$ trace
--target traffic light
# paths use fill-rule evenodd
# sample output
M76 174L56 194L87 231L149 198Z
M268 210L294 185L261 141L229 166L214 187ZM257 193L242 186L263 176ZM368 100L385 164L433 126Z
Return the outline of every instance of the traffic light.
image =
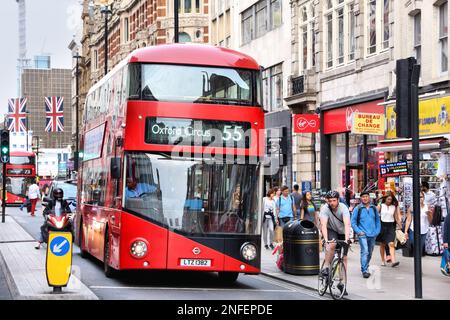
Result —
M411 120L413 101L411 88L413 83L417 86L419 78L416 63L416 59L412 57L409 58L397 60L396 65L396 105L395 109L396 115L396 133L397 137L411 138Z
M10 157L10 148L9 135L9 131L5 129L4 129L2 130L0 136L1 134L0 140L1 138L0 145L0 156L1 162L5 163L9 163Z

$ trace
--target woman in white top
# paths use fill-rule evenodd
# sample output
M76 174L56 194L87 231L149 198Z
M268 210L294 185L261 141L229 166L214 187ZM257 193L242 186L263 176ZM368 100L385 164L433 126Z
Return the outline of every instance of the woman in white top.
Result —
M420 242L422 255L425 245L426 237L431 220L432 222L433 215L429 208L425 203L425 195L422 190L420 193L420 232L421 230ZM414 236L413 210L413 206L411 205L408 210L406 220L406 225L405 229L410 231L405 235L409 238L411 242L413 242Z
M274 188L267 191L267 196L263 198L263 237L266 250L268 248L274 249L273 242L274 234L275 218L274 214L276 210L276 203L274 199L275 193ZM269 240L267 237L268 234Z
M382 203L378 207L378 211L381 217L381 231L377 239L380 243L380 253L382 262L381 266L386 266L385 257L385 245L388 244L390 257L391 257L392 267L397 267L400 263L395 261L395 236L396 228L401 229L400 211L397 199L392 195L390 194L382 198Z

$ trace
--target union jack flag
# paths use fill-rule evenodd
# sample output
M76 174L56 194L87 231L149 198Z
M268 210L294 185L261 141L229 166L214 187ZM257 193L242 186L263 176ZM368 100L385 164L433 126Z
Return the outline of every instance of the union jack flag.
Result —
M26 106L27 98L13 98L8 100L8 120L7 124L8 126L8 130L12 132L23 132L27 130L26 123Z
M63 132L64 130L63 102L64 97L58 97L52 96L54 97L45 97L46 117L46 123L45 132Z

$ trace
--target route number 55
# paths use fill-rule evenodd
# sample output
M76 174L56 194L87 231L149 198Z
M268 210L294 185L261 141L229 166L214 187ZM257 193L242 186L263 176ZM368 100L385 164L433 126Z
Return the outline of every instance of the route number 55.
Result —
M225 125L223 131L224 136L221 138L225 141L230 141L228 140L232 139L235 141L239 141L242 139L242 135L241 130L242 132L242 126L236 126L234 127L234 131L232 131L233 127L234 126L229 125Z

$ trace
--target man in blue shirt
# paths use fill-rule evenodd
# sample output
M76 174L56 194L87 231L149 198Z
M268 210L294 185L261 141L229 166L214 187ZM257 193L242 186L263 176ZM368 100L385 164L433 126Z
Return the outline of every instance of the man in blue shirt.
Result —
M358 235L361 253L361 271L364 278L369 278L371 274L369 272L369 265L375 244L375 240L381 229L381 223L380 216L376 207L369 202L371 202L369 192L364 191L360 195L361 201L362 203L353 210L351 221L354 232Z
M135 198L139 197L143 194L148 193L152 193L156 191L157 190L156 186L147 184L145 183L137 183L136 179L131 178L127 178L127 186L125 194L126 199L127 198Z
M293 220L296 209L295 203L293 197L289 193L289 189L287 186L283 186L281 189L282 194L276 203L277 209L276 219L278 224L282 227L289 222Z

